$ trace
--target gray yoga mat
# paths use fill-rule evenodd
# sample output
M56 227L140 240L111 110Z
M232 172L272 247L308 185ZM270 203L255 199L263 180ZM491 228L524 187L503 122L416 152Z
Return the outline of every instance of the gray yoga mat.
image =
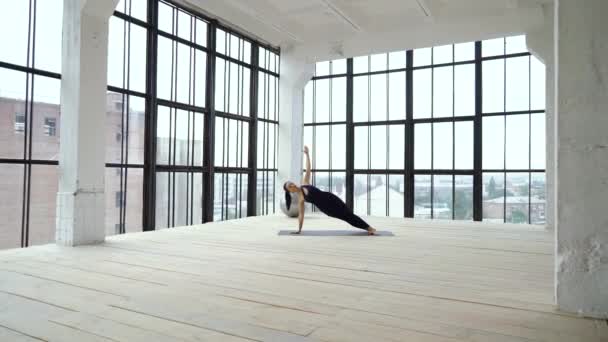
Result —
M360 230L304 230L299 234L290 234L296 230L280 230L278 233L279 236L287 235L285 236L368 236L367 232ZM392 232L388 231L377 231L375 236L395 236Z

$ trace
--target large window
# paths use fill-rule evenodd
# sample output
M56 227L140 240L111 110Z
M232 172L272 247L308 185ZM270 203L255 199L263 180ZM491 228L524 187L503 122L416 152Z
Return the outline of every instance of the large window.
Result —
M310 155L313 169L312 183L324 190L331 191L346 201L346 180L347 158L346 152L347 134L346 130L347 124L347 82L347 59L343 59L316 64L315 77L305 88L304 120L304 144L311 147Z
M545 114L545 77L543 64L527 52L524 35L478 42L474 42L356 57L351 59L317 63L315 76L305 89L305 113L304 142L313 146L313 167L317 185L337 192L355 212L364 215L388 216L543 224L545 207ZM346 188L333 188L335 174L344 175ZM340 156L347 156L347 162L340 163Z
M60 97L62 0L47 1L22 0L4 4L0 13L0 218L0 249L48 243L55 239L55 207L58 184L58 161L60 129Z
M278 50L224 27L218 22L168 1L156 0L121 0L109 21L108 84L106 107L106 231L107 235L200 223L259 214L269 214L275 212L276 143L277 139L279 59ZM59 145L61 132L60 97L62 22L63 6L61 0L47 1L24 0L11 3L0 12L0 153L0 248L17 247L54 241Z
M147 44L148 26L146 22L147 5L145 1L131 0L121 0L109 22L108 61L108 90L106 98L106 170L105 174L106 210L106 234L111 235L142 230L144 146L147 106L146 98Z
M258 74L257 97L257 165L256 186L257 190L256 199L258 215L274 213L277 207L278 199L276 196L277 176L277 152L279 109L278 103L279 99L279 80L278 76L279 68L279 58L277 54L264 48L258 48L258 66L261 68Z
M474 123L475 110L475 42L413 50L413 119L414 151L414 217L427 218L473 220Z
M482 139L483 149L483 217L484 221L518 223L527 222L539 224L545 224L545 69L543 64L536 58L527 54L524 37L520 36L490 40L482 42L482 72L483 92L482 119L483 135Z

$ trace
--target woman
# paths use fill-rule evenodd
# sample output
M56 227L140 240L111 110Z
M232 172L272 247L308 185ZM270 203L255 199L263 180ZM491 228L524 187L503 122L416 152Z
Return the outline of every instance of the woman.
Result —
M290 181L286 182L283 187L285 191L285 197L287 209L291 207L291 196L289 193L299 193L299 214L298 218L299 222L299 230L291 234L300 234L302 230L304 215L304 203L307 202L314 204L318 209L327 215L344 221L355 227L366 230L369 235L374 235L376 230L351 211L341 199L332 193L323 191L310 184L311 166L308 147L306 145L303 151L306 157L306 172L300 188L294 183Z

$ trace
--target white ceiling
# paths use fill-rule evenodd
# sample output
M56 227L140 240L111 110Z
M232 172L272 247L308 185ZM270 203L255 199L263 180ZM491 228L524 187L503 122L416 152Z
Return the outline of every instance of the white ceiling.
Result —
M484 17L497 17L540 8L541 4L553 2L550 0L184 0L212 15L266 41L270 44L283 47L324 43L339 43L360 36L368 37L385 32L415 31L434 23L441 23L446 21L455 22L459 19L469 22Z

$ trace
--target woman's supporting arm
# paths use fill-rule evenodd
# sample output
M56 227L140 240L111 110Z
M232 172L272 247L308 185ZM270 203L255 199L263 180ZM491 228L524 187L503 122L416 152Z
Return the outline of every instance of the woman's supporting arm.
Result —
M308 146L304 146L304 150L303 151L305 155L306 159L306 170L304 178L302 182L303 185L307 185L310 184L311 168L311 164L309 154L309 150Z
M302 230L304 218L305 204L305 202L302 194L300 194L298 204L299 208L298 221L299 224L298 231L293 233L297 234L300 234Z

